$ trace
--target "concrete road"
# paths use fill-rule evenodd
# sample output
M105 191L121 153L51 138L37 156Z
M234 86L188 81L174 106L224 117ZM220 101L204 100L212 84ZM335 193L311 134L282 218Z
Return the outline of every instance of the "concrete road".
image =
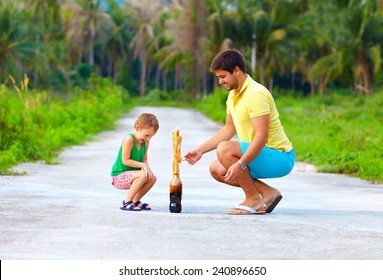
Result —
M240 190L215 182L209 175L208 166L215 156L214 152L207 154L194 167L182 162L180 166L184 189L182 214L175 214L168 211L172 156L171 141L171 129L179 128L183 137L182 154L210 137L220 126L194 111L174 108L138 107L120 121L116 130L100 134L94 142L66 149L60 156L60 165L48 165L40 163L19 165L16 169L28 171L26 176L0 176L0 259L7 260L29 259L56 260L116 260L120 259L163 260L173 259L180 260L336 260L383 260L383 185L374 185L358 179L341 175L322 174L303 170L299 166L287 177L266 181L282 191L284 198L272 214L247 216L231 216L226 214L227 209L243 201L243 195ZM158 182L144 200L152 206L153 211L129 212L118 209L126 193L110 186L109 173L124 135L132 130L134 120L143 111L155 113L160 120L160 130L152 140L149 161L158 178Z

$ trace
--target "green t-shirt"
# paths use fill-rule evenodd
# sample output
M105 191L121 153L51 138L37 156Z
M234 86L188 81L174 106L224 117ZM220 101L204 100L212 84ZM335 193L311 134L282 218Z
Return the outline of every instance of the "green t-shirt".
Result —
M142 168L137 168L124 165L122 162L122 146L121 144L117 158L112 168L111 175L112 176L116 176L126 171L139 170ZM144 141L142 144L140 150L138 150L135 139L133 134L132 133L128 135L133 138L133 144L130 157L131 159L139 162L143 162L146 151L146 144Z

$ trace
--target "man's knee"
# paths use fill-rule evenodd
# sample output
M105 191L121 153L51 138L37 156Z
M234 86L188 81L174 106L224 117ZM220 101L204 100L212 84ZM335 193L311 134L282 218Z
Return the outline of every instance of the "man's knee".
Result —
M215 175L217 174L217 161L213 161L210 165L209 168L210 173L215 179Z
M216 152L218 156L219 157L225 155L229 152L230 141L222 141L224 142L219 143L217 147Z
M218 158L220 159L224 157L239 156L240 158L241 154L240 148L237 141L224 141L220 143L219 143L216 150Z
M223 179L222 177L224 176L226 172L225 170L218 160L214 160L210 165L210 166L209 170L212 177L218 181L222 181Z

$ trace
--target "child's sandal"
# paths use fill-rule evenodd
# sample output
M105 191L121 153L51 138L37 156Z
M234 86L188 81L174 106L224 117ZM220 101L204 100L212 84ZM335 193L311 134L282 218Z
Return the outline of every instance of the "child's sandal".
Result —
M133 204L142 210L151 210L151 207L146 203L141 203L141 201L137 201L137 202Z
M123 201L123 206L119 208L125 211L141 211L141 208L136 206L132 201L128 201L128 202Z

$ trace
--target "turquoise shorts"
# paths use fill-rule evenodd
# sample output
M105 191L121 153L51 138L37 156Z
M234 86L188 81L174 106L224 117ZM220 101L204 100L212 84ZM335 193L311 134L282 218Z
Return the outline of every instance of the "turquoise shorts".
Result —
M250 173L251 177L255 179L268 178L275 178L282 177L290 173L294 167L296 155L293 149L289 152L281 151L271 148L265 146L260 153L248 166ZM238 141L243 155L251 143Z

